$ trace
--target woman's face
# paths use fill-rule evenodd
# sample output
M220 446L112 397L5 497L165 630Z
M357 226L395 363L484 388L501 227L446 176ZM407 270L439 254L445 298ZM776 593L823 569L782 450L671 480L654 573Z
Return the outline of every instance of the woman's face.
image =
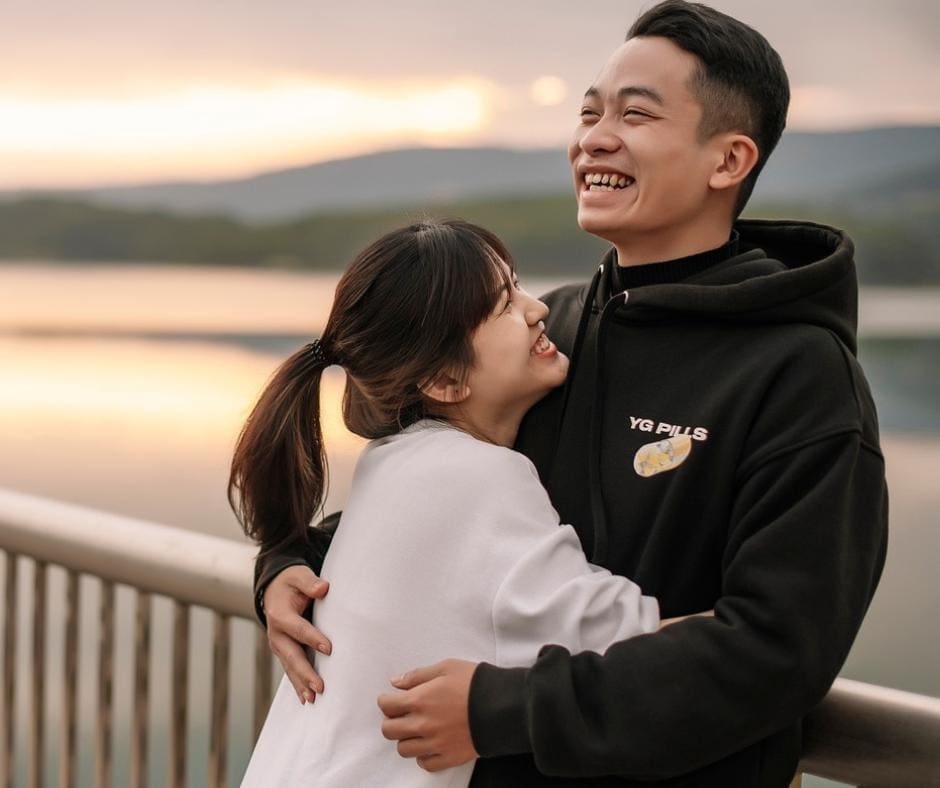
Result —
M499 297L493 312L473 333L475 361L467 379L469 394L465 404L475 407L490 418L515 415L520 419L529 408L551 390L564 382L568 370L569 360L544 333L544 320L549 312L548 307L519 287L518 281L505 264L500 262L511 285Z

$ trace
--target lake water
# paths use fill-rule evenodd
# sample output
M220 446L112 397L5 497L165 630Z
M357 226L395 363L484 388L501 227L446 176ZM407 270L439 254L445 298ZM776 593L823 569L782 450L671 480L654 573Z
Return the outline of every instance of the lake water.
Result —
M335 276L253 270L202 269L189 267L0 264L0 486L239 540L243 538L224 497L228 466L237 432L269 375L284 357L319 331L329 306ZM873 291L862 294L862 358L879 404L891 495L891 544L882 585L842 675L911 691L940 695L940 635L937 624L940 588L935 579L940 546L940 291ZM345 431L338 412L343 374L334 368L324 378L324 418L332 481L327 510L342 507L361 440ZM248 722L238 721L229 766L234 786L247 758ZM532 292L542 292L557 283L524 279ZM152 784L163 784L162 764L154 763L151 774ZM199 785L202 766L194 765L190 784ZM126 754L118 750L119 769L126 767Z

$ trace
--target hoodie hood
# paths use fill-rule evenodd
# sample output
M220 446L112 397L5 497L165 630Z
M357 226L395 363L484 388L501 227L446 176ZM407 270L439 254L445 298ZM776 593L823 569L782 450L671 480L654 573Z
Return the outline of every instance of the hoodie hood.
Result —
M841 230L807 222L759 220L741 220L734 225L740 236L738 254L680 283L644 286L628 292L616 307L609 303L613 295L608 274L594 284L594 301L598 312L608 308L612 320L658 320L675 311L710 320L749 323L806 323L832 330L852 353L856 353L857 305L857 283L852 242ZM616 264L616 251L611 249L604 259L602 269L608 271Z

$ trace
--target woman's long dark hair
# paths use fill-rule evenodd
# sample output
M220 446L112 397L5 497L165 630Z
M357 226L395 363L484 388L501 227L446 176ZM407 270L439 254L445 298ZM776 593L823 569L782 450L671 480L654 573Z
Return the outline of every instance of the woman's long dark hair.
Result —
M460 220L426 221L398 229L375 241L352 261L337 285L334 301L317 353L310 345L294 353L277 369L255 405L237 440L228 485L228 500L246 534L260 544L262 555L289 545L307 546L307 527L324 502L328 473L320 420L320 387L323 370L332 362L343 366L347 374L343 403L343 417L349 431L369 439L387 436L426 416L446 417L447 411L421 394L422 385L444 374L465 374L473 364L472 333L494 309L500 293L508 283L502 260L513 270L513 261L500 239L485 229Z

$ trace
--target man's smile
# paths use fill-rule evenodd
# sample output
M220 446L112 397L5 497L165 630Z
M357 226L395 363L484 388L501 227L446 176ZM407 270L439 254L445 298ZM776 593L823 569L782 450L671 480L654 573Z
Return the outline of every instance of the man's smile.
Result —
M613 191L626 188L636 183L633 177L614 172L588 172L583 175L584 187L590 191Z

